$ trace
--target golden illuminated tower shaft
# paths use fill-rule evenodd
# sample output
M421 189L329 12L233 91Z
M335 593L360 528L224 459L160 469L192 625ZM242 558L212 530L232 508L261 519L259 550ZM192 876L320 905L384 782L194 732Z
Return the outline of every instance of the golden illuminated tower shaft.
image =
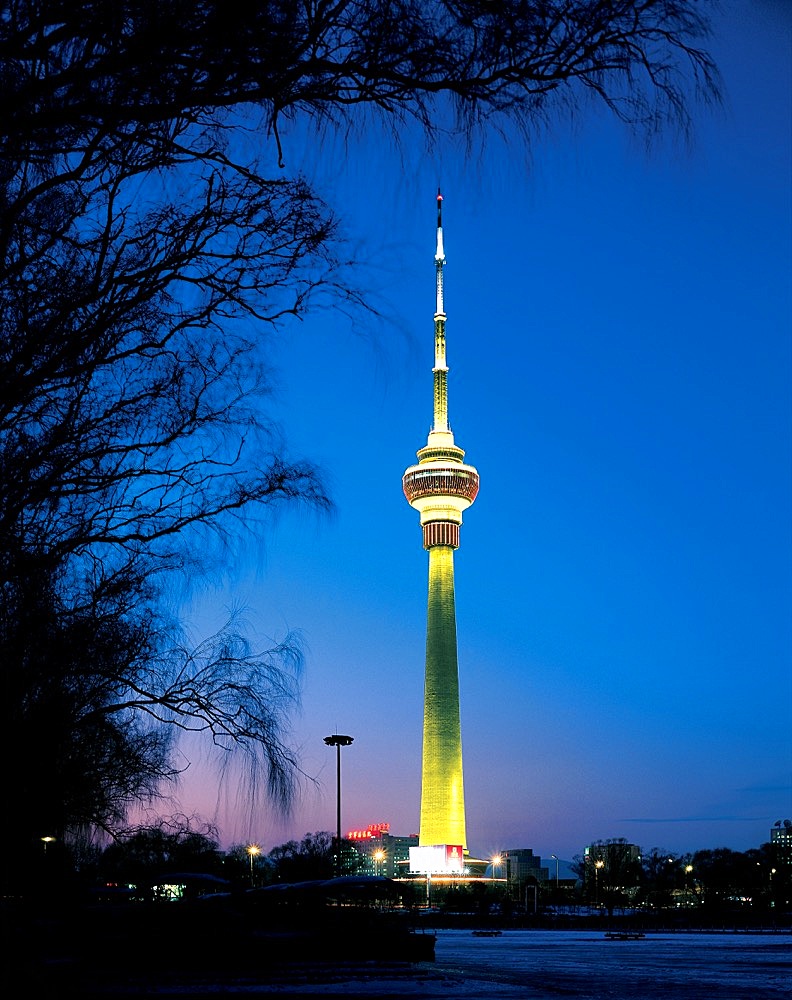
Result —
M434 545L429 548L429 569L422 767L422 789L419 845L452 844L466 846L463 774L455 609L453 547L449 545Z
M438 193L436 284L434 391L433 423L426 446L417 452L419 464L405 470L402 489L411 505L419 511L424 545L429 554L429 567L422 767L422 785L419 845L458 845L466 849L466 838L454 586L454 550L458 548L462 512L474 502L480 481L476 469L464 463L464 451L455 445L448 421L447 377L443 283L444 257L442 223L442 196Z

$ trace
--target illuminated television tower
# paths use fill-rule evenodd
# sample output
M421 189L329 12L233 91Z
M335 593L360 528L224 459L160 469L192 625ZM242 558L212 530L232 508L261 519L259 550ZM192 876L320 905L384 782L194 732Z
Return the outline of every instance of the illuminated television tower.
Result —
M459 547L462 513L474 502L480 485L477 470L464 462L464 451L455 445L448 419L447 376L443 282L444 255L442 221L442 195L437 191L436 308L434 319L434 418L426 446L417 451L418 465L410 466L403 475L403 490L408 501L420 514L424 547L429 552L429 568L420 821L419 846L457 845L467 851L466 840L453 563L454 550Z

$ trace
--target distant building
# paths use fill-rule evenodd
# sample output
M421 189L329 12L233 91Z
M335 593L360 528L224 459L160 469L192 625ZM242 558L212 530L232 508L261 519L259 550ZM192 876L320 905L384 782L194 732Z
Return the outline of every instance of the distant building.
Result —
M641 862L641 848L637 845L629 843L623 840L616 841L598 842L590 845L584 849L584 861L586 865L594 864L598 861L602 861L604 867L614 867Z
M381 875L390 878L403 877L408 873L409 849L418 845L419 839L417 834L406 836L394 836L389 833L390 823L370 824L365 830L354 830L347 833L346 838L352 843L357 854L356 871L360 874Z
M389 834L383 834L381 840L381 848L384 852L385 856L382 862L380 874L392 878L403 876L408 867L410 848L418 846L419 840L418 834L406 836L396 836Z
M534 855L532 849L511 849L502 853L502 860L505 867L504 874L510 884L517 883L521 884L531 880L539 883L547 881L549 877L549 869L542 866L541 858ZM493 865L493 877L499 877L498 865Z
M770 842L774 857L774 861L776 865L792 869L792 820L784 819L776 822L770 832Z

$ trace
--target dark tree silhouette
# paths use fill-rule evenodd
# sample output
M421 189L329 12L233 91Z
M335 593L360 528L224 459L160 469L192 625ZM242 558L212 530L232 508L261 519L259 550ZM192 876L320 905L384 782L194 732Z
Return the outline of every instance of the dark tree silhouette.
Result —
M612 838L592 843L584 856L576 856L573 871L582 881L585 893L589 901L606 908L610 916L616 907L625 906L636 894L641 881L641 858L636 853L635 847L623 838Z
M334 874L334 836L325 830L313 833L307 833L300 842L290 841L275 847L268 853L268 860L272 863L275 880L288 883L332 878Z
M386 115L415 118L430 131L438 125L436 95L449 96L460 127L466 128L495 117L533 129L539 118L551 116L556 101L575 106L588 94L604 102L624 121L653 129L670 120L687 125L690 81L712 97L715 67L698 43L707 34L706 3L683 0L442 0L428 5L420 0L273 0L252 7L242 0L171 0L169 4L87 1L76 7L67 0L25 0L9 5L0 57L7 65L7 90L12 99L5 103L2 127L24 159L31 145L49 156L108 129L123 131L128 124L149 123L153 138L158 124L242 103L262 106L272 127L280 116L303 112L341 118L354 106L370 105Z
M166 574L207 568L195 555L213 534L231 543L238 524L281 503L303 502L323 510L330 502L311 462L290 459L265 408L269 379L265 334L322 300L340 310L360 307L333 218L302 178L271 168L273 143L282 162L279 123L299 116L315 126L364 127L372 114L397 134L402 121L415 120L429 138L451 129L472 138L480 127L518 130L526 137L593 98L648 135L669 121L686 129L691 95L716 96L715 69L699 43L706 35L705 4L684 0L437 0L270 0L266 3L126 0L3 0L0 10L0 654L4 676L2 759L14 770L35 741L51 765L13 784L14 836L35 847L44 825L61 839L87 827L117 831L131 800L152 795L174 768L170 748L179 728L202 730L225 749L242 749L261 765L270 792L285 805L297 764L283 733L301 655L297 637L288 635L263 652L251 651L233 627L196 650L186 646L163 607Z
M200 877L209 877L208 885L215 886L211 879L227 881L223 855L220 851L216 831L208 825L197 831L187 817L174 816L161 819L156 825L130 828L98 854L94 865L97 884L134 885L134 894L138 901L155 899L154 888L162 879L176 875L192 874Z

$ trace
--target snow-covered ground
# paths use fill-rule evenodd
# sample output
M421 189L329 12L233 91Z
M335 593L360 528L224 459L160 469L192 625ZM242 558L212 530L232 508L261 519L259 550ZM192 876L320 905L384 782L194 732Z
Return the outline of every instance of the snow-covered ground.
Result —
M598 931L506 931L497 938L476 938L474 949L466 933L450 931L439 934L436 948L437 970L457 968L468 977L469 992L459 996L499 996L488 991L488 983L517 986L518 993L500 995L547 999L563 996L591 1000L735 1000L769 1000L792 997L792 934L650 934L640 940L608 940Z
M480 997L495 1000L755 1000L789 1000L792 995L792 934L704 933L648 933L643 940L607 940L602 933L591 931L504 931L500 936L481 938L461 930L439 930L434 963L393 970L371 968L324 976L308 972L287 982L222 984L157 991L160 995L190 992L190 996L268 995L296 995L326 999L347 997L467 1000Z

